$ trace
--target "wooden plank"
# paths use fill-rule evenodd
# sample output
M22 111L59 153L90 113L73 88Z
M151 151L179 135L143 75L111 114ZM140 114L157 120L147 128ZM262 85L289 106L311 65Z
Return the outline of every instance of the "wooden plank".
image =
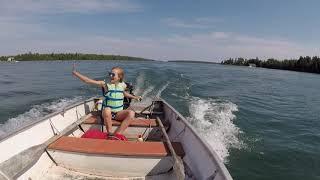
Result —
M125 156L134 156L155 157L160 157L169 156L170 152L168 148L164 142L149 142L127 141L110 140L98 139L80 138L64 136L59 139L48 146L47 150L58 150L62 151L83 153L92 154L114 155ZM173 147L175 148L176 153L180 156L184 156L185 154L182 147L180 143L173 143Z

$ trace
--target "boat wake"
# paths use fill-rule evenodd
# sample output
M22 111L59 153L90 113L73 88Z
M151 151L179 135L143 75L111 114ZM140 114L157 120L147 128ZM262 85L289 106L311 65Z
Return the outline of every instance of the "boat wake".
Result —
M168 81L166 84L161 87L158 91L156 95L156 98L160 98L161 95L164 90L168 87L169 83Z
M44 103L39 105L35 105L28 111L15 117L10 119L3 124L0 124L0 139L7 134L14 131L19 128L31 122L41 118L44 116L57 111L61 110L66 107L70 105L83 99L82 97L76 97L72 98L64 98L48 103Z
M140 103L143 105L151 104L152 100L157 97L162 97L162 92L168 88L169 84L171 93L181 103L187 104L186 109L189 113L181 113L185 114L189 114L188 121L194 126L197 131L209 144L218 155L223 162L227 164L230 149L234 148L241 149L246 147L245 143L239 138L242 132L234 123L236 117L234 113L238 111L237 105L229 101L225 101L220 99L215 99L209 98L205 99L196 97L190 95L190 89L191 85L190 81L187 77L180 74L179 78L171 79L163 79L159 82L152 82L144 72L140 72L136 80L137 89L135 91L136 94L143 94L144 98L142 102L133 102L136 103ZM166 99L165 95L164 99Z
M132 103L135 104L145 105L149 105L151 104L153 100L160 97L162 93L168 86L170 82L166 81L168 82L157 84L153 84L149 81L146 78L144 71L137 76L136 81L134 92L135 95L139 95L143 97L142 101L140 102L133 101Z
M227 158L229 155L229 149L234 148L241 149L246 145L239 139L239 134L243 132L233 123L236 117L233 113L238 111L237 105L231 102L227 101L223 101L216 99L203 99L195 97L191 97L191 100L189 104L189 111L190 115L187 119L196 129L201 136L206 139L206 140L224 163L227 163Z
M136 79L136 85L134 90L134 94L142 94L143 89L142 89L145 83L145 74L143 73L139 73L139 74Z

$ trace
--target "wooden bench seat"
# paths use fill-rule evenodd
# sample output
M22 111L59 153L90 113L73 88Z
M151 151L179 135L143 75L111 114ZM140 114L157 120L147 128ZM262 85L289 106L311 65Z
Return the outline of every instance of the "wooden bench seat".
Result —
M162 157L169 156L170 152L165 142L148 142L126 141L96 139L80 138L64 136L59 139L53 143L48 146L47 149L52 150L57 150L71 152L93 154L111 155L128 156L133 156L154 157ZM181 144L177 142L172 142L173 146L178 156L184 156L186 152L184 152Z
M157 127L158 125L155 119L151 119L135 118L130 124L129 126L134 127ZM85 120L84 124L100 124L100 117L96 115L93 115L91 116ZM112 120L112 125L115 126L120 126L121 122L120 121Z

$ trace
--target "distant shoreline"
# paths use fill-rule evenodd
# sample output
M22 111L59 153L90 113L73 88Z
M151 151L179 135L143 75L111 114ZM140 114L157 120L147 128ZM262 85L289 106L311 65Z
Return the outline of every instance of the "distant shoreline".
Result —
M315 73L320 74L320 57L316 56L310 57L311 56L307 56L303 57L301 56L297 59L291 59L279 60L271 58L266 60L261 60L257 58L253 59L235 58L236 59L230 58L221 62L221 64L226 65L246 66L251 67L258 67L270 69L274 69L285 70L302 72Z
M27 54L22 54L10 56L0 56L0 61L10 62L11 61L63 61L70 61L77 60L75 61L89 60L93 60L110 61L114 60L135 61L154 61L156 60L138 57L128 56L115 55L99 54L92 54L72 53L53 53L49 54L29 53L25 53Z
M190 60L191 61L187 60L170 60L167 62L171 62L184 63L196 63L211 64L221 64L217 62L202 61L198 61Z

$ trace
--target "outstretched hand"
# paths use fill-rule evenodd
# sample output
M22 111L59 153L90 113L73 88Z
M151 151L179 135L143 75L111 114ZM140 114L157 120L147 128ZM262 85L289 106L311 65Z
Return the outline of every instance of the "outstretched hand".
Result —
M76 67L75 62L73 62L72 73L74 76L76 72Z
M142 96L137 96L137 100L140 101L142 101Z

